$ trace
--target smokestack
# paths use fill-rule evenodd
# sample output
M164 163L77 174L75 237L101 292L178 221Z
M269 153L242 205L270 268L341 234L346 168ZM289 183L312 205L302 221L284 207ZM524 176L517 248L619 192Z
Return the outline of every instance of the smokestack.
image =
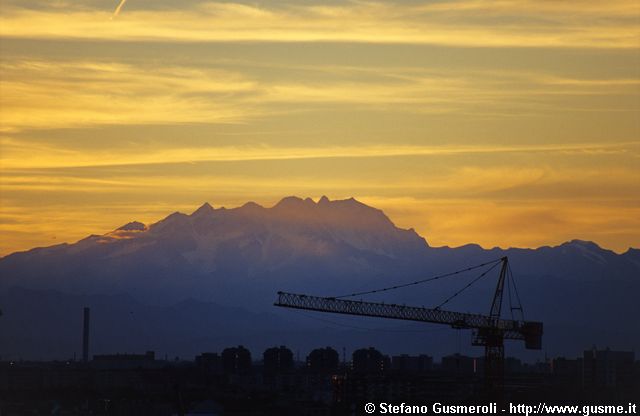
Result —
M90 320L90 307L84 307L83 335L83 362L87 363L89 360L89 342Z

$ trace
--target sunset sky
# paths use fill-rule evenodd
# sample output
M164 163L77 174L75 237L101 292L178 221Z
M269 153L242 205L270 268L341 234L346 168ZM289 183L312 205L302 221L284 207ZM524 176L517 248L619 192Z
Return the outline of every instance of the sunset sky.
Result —
M176 210L189 213L207 200L215 207L233 207L252 200L268 207L286 195L338 198L353 197L384 210L399 227L414 228L432 245L460 245L474 241L485 247L533 247L558 244L574 238L591 240L619 252L640 245L640 1L583 1L527 0L383 1L312 0L245 2L127 0L116 15L119 0L2 0L0 16L0 256L28 248L75 241L89 234L102 234L132 220L154 222Z

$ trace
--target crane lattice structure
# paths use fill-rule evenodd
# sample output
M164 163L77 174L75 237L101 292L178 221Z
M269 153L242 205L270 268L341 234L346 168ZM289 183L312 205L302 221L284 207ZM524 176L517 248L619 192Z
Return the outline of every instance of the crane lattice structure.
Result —
M469 329L474 330L473 345L485 347L485 377L489 391L495 391L502 387L504 366L504 340L522 340L527 349L541 349L543 326L542 322L524 320L523 311L515 285L507 257L461 270L409 283L363 292L334 297L323 297L289 293L280 291L275 306L332 313L394 319L450 325L454 329ZM471 270L480 268L488 265L492 266L436 307L430 308L343 299L345 298L382 292L419 284L459 274ZM441 307L495 268L498 264L502 265L490 310L488 315L457 312L441 309ZM505 319L501 318L505 281L510 302L513 288L517 302L516 306L510 305L512 318L515 312L519 312L521 319Z

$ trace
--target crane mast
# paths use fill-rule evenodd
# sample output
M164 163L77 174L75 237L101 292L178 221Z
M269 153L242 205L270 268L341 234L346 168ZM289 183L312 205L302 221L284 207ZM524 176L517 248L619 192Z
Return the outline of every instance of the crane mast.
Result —
M494 390L502 384L504 360L504 339L524 341L526 349L541 349L543 326L542 322L507 319L500 319L505 281L508 277L508 259L504 256L501 260L502 264L489 315L465 313L446 310L402 305L341 299L334 297L322 297L278 291L275 306L306 310L351 315L404 320L448 325L456 329L474 329L473 345L485 346L485 376L489 388Z

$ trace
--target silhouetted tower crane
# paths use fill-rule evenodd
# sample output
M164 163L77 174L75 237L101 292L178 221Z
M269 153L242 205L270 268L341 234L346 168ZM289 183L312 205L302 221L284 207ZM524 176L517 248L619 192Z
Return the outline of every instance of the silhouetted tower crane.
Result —
M470 329L474 330L473 345L485 347L485 377L489 391L494 393L502 387L504 363L504 340L523 340L527 349L541 349L543 326L542 322L524 321L522 308L507 257L461 270L417 281L385 288L335 297L322 297L282 292L278 292L278 298L274 306L333 313L444 324L456 329ZM393 304L347 300L343 298L382 292L419 284L455 275L490 265L492 266L474 279L435 308L417 307ZM502 265L490 310L488 315L465 313L443 310L441 307L488 273L499 264ZM512 319L501 319L502 304L506 281ZM519 313L521 319L514 319L514 312ZM516 306L513 305L512 292L517 302Z

